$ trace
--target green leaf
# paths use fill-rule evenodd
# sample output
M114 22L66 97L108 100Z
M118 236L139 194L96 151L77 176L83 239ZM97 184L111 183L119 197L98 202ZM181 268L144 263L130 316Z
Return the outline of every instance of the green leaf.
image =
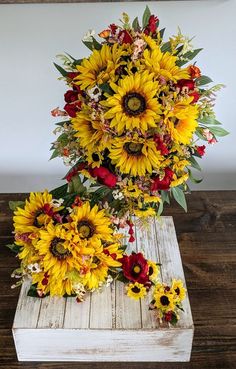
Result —
M135 31L139 31L140 30L140 26L139 21L137 16L133 21L132 23L132 27L134 30Z
M161 190L161 197L164 204L165 202L169 204L170 204L169 193L168 191Z
M51 160L59 156L59 150L58 149L54 149L54 150L49 160Z
M94 37L92 37L93 41L93 48L97 50L101 50L102 46Z
M68 185L69 191L69 193L76 193L76 194L80 195L84 194L87 190L85 186L82 184L81 179L79 175L74 175Z
M50 191L50 193L54 199L57 199L64 198L64 196L66 196L68 188L68 184L67 183Z
M200 166L194 157L190 157L189 159L188 157L188 161L191 163L191 167L192 167L200 171L201 171L201 167Z
M205 138L202 134L202 129L198 127L195 132L195 135L201 139L205 141L207 141L206 136Z
M16 253L20 253L19 252L21 248L22 247L14 244L7 244L6 247L10 249L12 251Z
M159 204L157 215L158 216L160 216L162 214L164 207L164 203L162 200Z
M15 211L18 207L20 208L24 208L25 204L25 201L9 201L9 208L13 211Z
M83 41L82 39L83 44L90 50L93 51L93 42L89 41Z
M230 133L224 129L220 127L214 126L213 126L209 128L211 133L212 133L216 136L222 137L227 135Z
M114 92L111 88L108 83L102 83L104 84L100 84L99 87L102 91L109 94L109 95L113 95L114 93Z
M67 71L62 68L62 67L55 63L53 63L56 68L61 74L63 77L67 77L68 73Z
M59 141L64 147L68 142L68 135L66 133L62 133L57 139L58 143Z
M161 39L163 39L164 34L165 30L165 28L164 28L160 30L159 33Z
M198 179L194 177L193 176L191 171L188 167L189 178L192 182L197 184L202 182L203 179L201 178L202 179Z
M185 211L186 213L187 211L187 206L186 202L185 195L182 189L178 187L173 187L171 190L173 196L176 201Z
M67 121L63 121L56 123L55 124L55 125L63 127L65 124L69 124L72 122L69 120L65 120Z
M180 60L176 62L176 65L180 67L185 64L189 61L195 58L201 50L203 50L201 47L200 49L196 49L192 51L190 51L182 55L182 58L185 60Z
M34 297L39 297L38 293L37 292L37 285L31 285L29 290L28 291L27 296Z
M172 313L172 317L170 323L174 326L177 324L178 320L177 316L173 311Z
M143 16L142 21L142 27L145 28L146 28L147 24L148 26L150 15L151 17L151 13L150 10L148 6L146 6Z
M217 120L213 117L205 117L201 119L198 119L198 123L199 122L205 125L222 125L222 123Z
M205 85L210 83L213 82L212 79L207 76L203 75L201 76L195 80L196 85L199 86Z
M163 53L167 52L171 52L171 44L168 40L168 42L164 43L161 48L161 50Z

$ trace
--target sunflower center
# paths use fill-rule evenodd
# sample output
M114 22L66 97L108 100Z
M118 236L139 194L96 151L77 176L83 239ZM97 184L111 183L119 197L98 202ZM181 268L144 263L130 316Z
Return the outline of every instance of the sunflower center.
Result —
M133 291L131 292L138 293L140 292L140 288L136 286L131 289Z
M50 250L53 255L54 256L58 259L61 260L65 259L69 256L71 255L70 251L64 247L64 240L61 239L57 237L51 241Z
M149 268L149 276L153 276L152 275L154 272L153 268L151 265Z
M77 227L79 234L80 232L80 237L83 239L87 239L92 237L95 231L95 230L92 224L88 221L82 221L78 223Z
M142 143L128 142L126 144L125 142L124 148L129 155L138 156L140 156L142 153L143 144Z
M160 301L163 306L168 306L169 304L169 300L167 296L161 296Z
M144 112L146 109L146 103L145 99L141 94L135 92L129 93L123 97L123 106L124 110L127 114L131 116L135 116L140 114Z
M176 294L179 295L180 294L180 290L178 286L175 290Z

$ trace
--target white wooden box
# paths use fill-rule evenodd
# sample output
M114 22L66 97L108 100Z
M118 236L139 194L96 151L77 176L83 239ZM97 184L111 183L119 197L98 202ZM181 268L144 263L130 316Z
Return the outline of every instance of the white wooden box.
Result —
M188 295L183 304L184 310L176 327L169 326L168 323L159 324L155 318L155 312L147 309L152 296L150 296L145 300L138 301L132 300L125 295L125 289L123 283L117 282L102 292L96 292L88 296L85 302L78 304L74 298L49 298L39 299L26 296L29 286L26 281L22 287L18 303L13 326L13 333L17 354L19 361L135 361L155 361L159 362L174 361L190 361L194 329ZM152 220L149 230L141 230L136 226L136 243L130 244L129 249L144 251L146 257L161 262L161 279L168 283L174 278L181 278L185 282L181 259L172 217L163 217L160 222Z

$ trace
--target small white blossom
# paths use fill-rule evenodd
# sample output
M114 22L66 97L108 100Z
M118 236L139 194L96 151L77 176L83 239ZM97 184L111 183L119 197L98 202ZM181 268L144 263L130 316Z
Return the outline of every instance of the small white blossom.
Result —
M93 38L95 35L95 31L93 30L88 30L88 31L84 36L82 40L82 41L87 42L93 42Z
M56 208L58 208L63 204L64 200L61 198L59 199L52 199L51 203L50 201L50 205L51 205Z
M106 285L104 286L109 287L110 285L113 281L113 279L111 275L108 275L106 282Z
M33 263L35 264L30 264L29 263L28 268L31 273L38 273L42 271L39 264L37 263Z
M83 284L81 283L74 283L73 286L74 291L77 296L77 299L82 302L83 300L84 302L86 291Z
M114 190L112 193L115 200L122 200L124 197L123 193L118 190Z
M97 86L94 86L94 87L88 90L87 91L88 96L96 102L98 102L100 97L102 93L101 89Z

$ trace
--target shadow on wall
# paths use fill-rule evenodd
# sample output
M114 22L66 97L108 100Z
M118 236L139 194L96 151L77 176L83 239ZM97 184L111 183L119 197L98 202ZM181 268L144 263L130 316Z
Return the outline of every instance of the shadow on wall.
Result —
M50 190L54 188L64 184L66 182L60 179L63 175L61 174L55 175L36 174L38 175L30 174L6 174L2 173L0 177L0 193L27 193L33 191L43 191L45 188ZM194 184L190 182L189 185L192 190L236 190L236 172L223 172L219 173L211 172L207 172L204 176L204 180L198 185ZM199 173L196 173L197 174L199 178Z

